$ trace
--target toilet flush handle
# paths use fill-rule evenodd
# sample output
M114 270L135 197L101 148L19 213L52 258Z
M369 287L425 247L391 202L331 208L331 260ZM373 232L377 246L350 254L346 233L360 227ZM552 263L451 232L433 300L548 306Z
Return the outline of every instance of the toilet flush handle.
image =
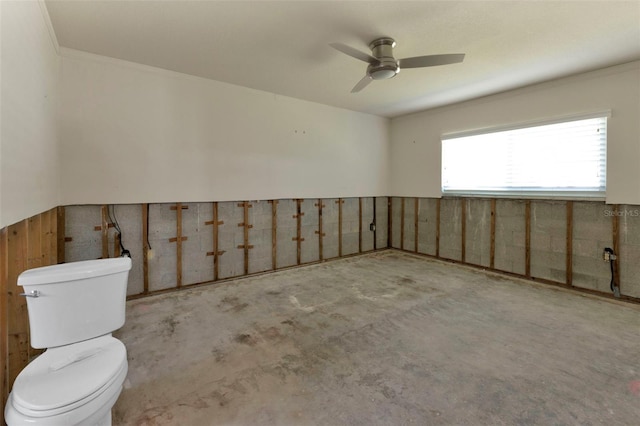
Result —
M41 293L39 290L32 290L31 292L27 293L20 293L19 295L21 296L37 298L38 297L42 294Z

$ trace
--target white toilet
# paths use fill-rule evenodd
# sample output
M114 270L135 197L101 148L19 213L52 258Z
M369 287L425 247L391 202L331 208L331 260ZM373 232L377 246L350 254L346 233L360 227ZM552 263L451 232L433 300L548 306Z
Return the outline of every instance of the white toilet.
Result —
M5 420L9 426L22 425L111 425L111 410L121 392L128 368L126 349L123 343L111 336L111 332L116 330L124 324L127 281L131 263L131 258L115 258L68 263L24 271L18 278L18 285L23 287L27 302L30 325L31 346L35 348L47 348L45 352L28 364L15 380L5 408Z

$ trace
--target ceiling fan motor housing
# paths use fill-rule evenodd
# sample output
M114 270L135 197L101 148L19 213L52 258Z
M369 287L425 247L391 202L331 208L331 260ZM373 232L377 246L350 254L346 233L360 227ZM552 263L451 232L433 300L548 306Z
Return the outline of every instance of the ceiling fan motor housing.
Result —
M393 49L397 43L391 38L379 38L370 43L369 47L371 48L373 56L380 61L378 63L370 64L367 69L367 72L370 77L375 80L379 80L388 79L394 77L400 70L397 60L393 56Z

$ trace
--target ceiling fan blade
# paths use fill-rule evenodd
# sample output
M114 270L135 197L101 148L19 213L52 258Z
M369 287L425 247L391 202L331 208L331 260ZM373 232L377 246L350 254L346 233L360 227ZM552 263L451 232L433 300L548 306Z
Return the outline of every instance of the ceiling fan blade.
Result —
M355 93L359 92L367 86L373 79L367 74L355 85L351 91L351 93Z
M426 67L444 65L458 63L462 62L464 60L465 54L443 54L439 55L431 55L399 59L399 65L401 69L412 68Z
M352 57L371 64L380 62L376 58L368 54L344 44L340 43L330 43L330 46L339 51L343 53Z

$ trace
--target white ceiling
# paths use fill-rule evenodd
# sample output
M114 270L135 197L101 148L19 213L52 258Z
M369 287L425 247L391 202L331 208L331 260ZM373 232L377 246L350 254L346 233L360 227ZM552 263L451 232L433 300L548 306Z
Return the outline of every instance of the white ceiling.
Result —
M390 117L470 99L572 74L640 59L640 1L280 1L170 1L150 0L128 1L70 1L50 0L46 3L60 46L71 48L329 105ZM375 81L360 93L351 94L350 90L365 74L366 64L334 50L327 44L338 41L369 53L368 43L381 35L396 38L395 58L444 53L466 53L464 63L431 68L404 70L392 80Z

